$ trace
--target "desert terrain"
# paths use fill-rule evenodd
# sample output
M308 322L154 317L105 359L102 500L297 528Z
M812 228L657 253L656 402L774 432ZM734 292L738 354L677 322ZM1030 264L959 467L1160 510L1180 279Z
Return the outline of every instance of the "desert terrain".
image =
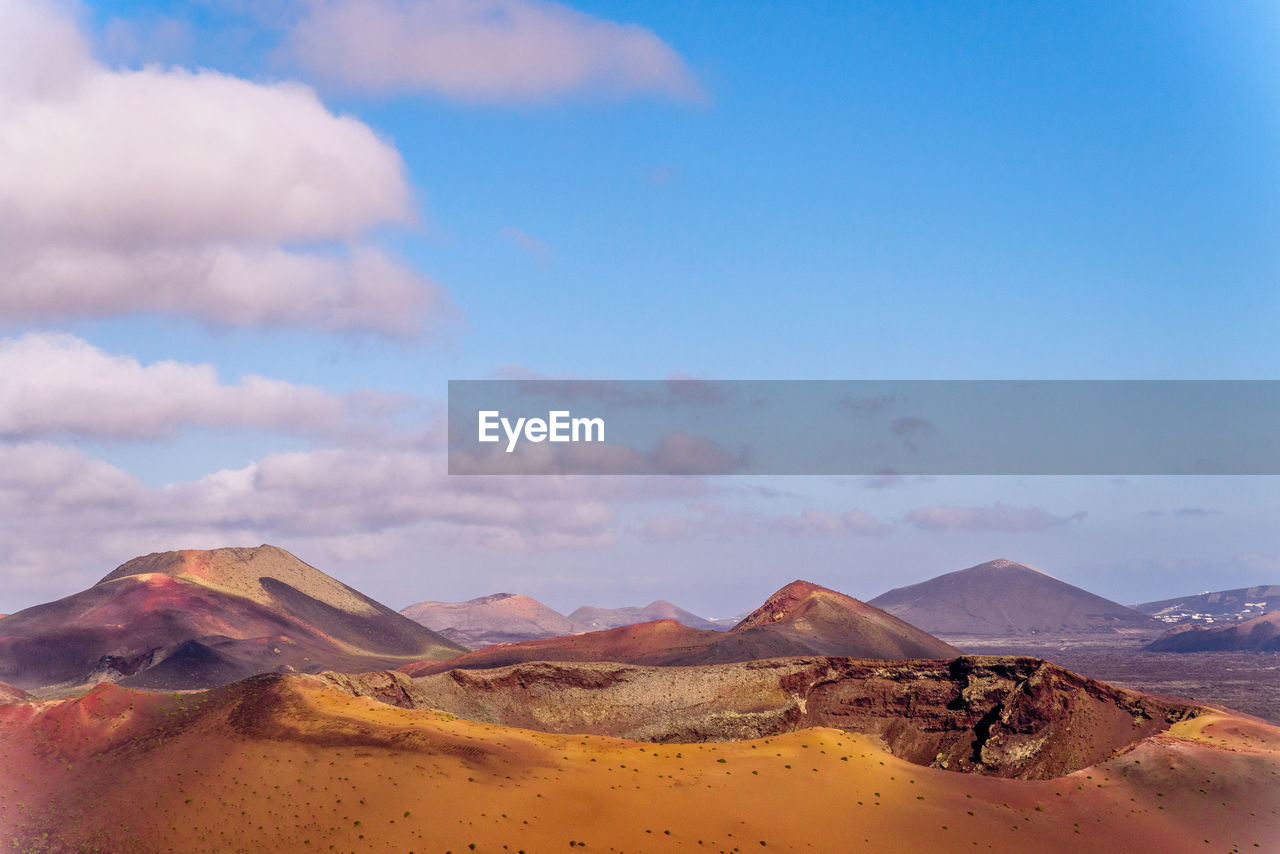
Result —
M1175 723L1110 759L1049 780L1013 780L924 767L892 755L879 739L822 726L744 741L692 744L643 742L603 736L553 734L470 721L436 710L399 708L343 690L321 676L264 676L198 694L154 694L106 684L77 699L0 706L0 829L19 851L433 851L704 851L1071 851L1272 851L1280 844L1280 729L1247 718L1214 711Z
M725 632L667 619L467 650L275 547L245 548L157 553L127 562L86 591L0 619L0 821L4 849L24 852L541 851L580 847L606 851L1002 851L1231 852L1280 849L1280 737L1275 652L1152 652L1162 624L1019 564L999 560L913 587L884 603L926 622L944 619L947 596L958 596L974 634L933 634L887 611L808 581L788 583ZM538 602L506 595L425 608L484 640L552 630ZM1024 596L1040 596L1038 610L1019 607Z

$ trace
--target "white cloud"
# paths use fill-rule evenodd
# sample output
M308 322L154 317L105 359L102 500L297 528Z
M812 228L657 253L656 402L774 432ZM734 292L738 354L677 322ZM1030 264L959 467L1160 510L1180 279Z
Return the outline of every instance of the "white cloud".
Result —
M185 425L240 427L281 430L297 434L335 434L354 429L367 419L393 410L398 399L370 392L353 397L341 397L319 389L257 376L245 376L235 385L222 384L213 365L166 361L145 365L130 357L111 355L76 337L64 334L31 333L15 339L0 339L0 436L27 439L58 434L111 439L151 439L166 436Z
M687 99L701 96L697 81L679 54L647 28L599 18L544 0L314 0L286 38L285 53L317 78L345 88L372 93L428 92L456 99L479 102L543 101L583 90L616 96L644 92Z
M658 514L647 517L639 530L641 537L654 541L675 541L702 538L740 538L744 536L783 534L794 536L865 535L884 535L893 529L871 514L858 509L836 512L814 508L805 508L797 514L769 515L751 511L733 509L719 504L703 502L691 506L680 516Z
M113 70L93 61L71 20L50 5L17 0L0 2L0 161L0 312L11 321L83 315L102 316L144 311L191 315L219 323L282 323L412 334L443 300L435 285L365 242L371 228L413 222L412 196L398 152L360 121L330 113L308 87L290 83L267 85L213 72L172 69Z
M872 515L864 511L855 509L839 513L811 508L805 508L799 515L780 518L776 523L780 529L796 535L821 534L850 534L876 535L888 532L889 528Z
M88 73L92 65L86 43L78 29L67 5L35 0L3 0L0 4L0 77L0 104L18 94L24 94L34 97L51 97L65 94L75 80Z
M379 447L339 448L270 455L249 465L162 487L148 486L132 475L76 449L40 442L0 443L0 599L1 611L64 595L91 584L120 562L148 551L273 543L337 559L353 553L414 555L425 564L453 553L531 555L552 550L604 547L615 543L617 503L690 496L705 488L697 479L626 477L449 477L443 453Z
M921 530L940 531L948 530L1022 532L1040 530L1083 520L1088 514L1082 511L1066 516L1058 516L1036 507L1021 508L1001 503L988 507L938 506L913 509L907 515L907 521Z
M71 316L111 316L140 311L188 315L227 325L306 325L329 331L368 330L409 337L423 327L424 318L439 322L454 313L441 289L372 247L358 246L335 255L297 252L271 246L239 245L195 245L137 249L49 243L8 247L0 237L0 312L14 319L40 320Z
M127 514L142 498L145 488L136 478L108 464L91 458L76 449L41 443L25 443L18 445L0 444L0 509L9 521L36 516L48 516L57 522L66 524L72 521L68 514L110 509ZM11 529L15 536L20 536L21 525Z

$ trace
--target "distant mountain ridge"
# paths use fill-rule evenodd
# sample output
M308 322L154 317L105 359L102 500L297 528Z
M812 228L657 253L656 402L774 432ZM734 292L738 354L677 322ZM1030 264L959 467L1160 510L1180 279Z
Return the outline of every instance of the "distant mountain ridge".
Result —
M703 629L714 629L729 628L722 623L703 618L677 606L666 600L657 600L643 607L632 606L611 609L587 606L580 607L569 615L569 619L579 626L581 631L595 631L657 620L670 619L689 627Z
M873 599L869 603L936 635L1014 637L1036 635L1084 635L1133 630L1155 631L1161 626L1149 616L1057 579L1032 567L1003 558L938 576L919 583L891 590Z
M813 655L884 659L950 659L960 654L956 648L893 616L853 598L809 582L795 580L770 596L764 604L727 632L693 628L668 619L569 636L488 647L442 663L410 668L405 672L420 675L455 669L489 668L533 661L604 661L652 665L683 665L728 663L780 657Z
M1280 610L1280 585L1260 585L1251 587L1201 593L1144 603L1134 606L1135 610L1149 615L1166 624L1177 624L1189 622L1213 623L1223 621L1243 621L1270 612Z
M635 606L615 608L580 607L567 616L532 598L521 594L499 593L455 603L432 601L419 602L402 609L400 613L454 641L472 647L537 640L616 628L661 620L672 620L691 628L722 631L732 628L738 619L714 620L703 618L665 600L657 600L644 607Z
M414 604L402 609L400 613L456 642L475 647L572 634L582 630L574 621L540 602L524 595L508 593L498 593L458 603L427 601Z
M1280 611L1273 611L1241 622L1210 627L1185 623L1163 635L1145 647L1146 651L1183 653L1196 652L1248 651L1255 652L1280 652Z

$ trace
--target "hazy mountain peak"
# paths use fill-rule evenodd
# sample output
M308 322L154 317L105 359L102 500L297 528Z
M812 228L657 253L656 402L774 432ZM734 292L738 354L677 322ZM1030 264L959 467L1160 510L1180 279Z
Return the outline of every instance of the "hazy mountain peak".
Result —
M513 599L519 601L527 600L532 601L529 597L519 594L504 592L492 594L468 600L470 604L484 604L500 602Z
M643 607L635 606L615 608L605 608L590 606L582 606L569 614L569 618L582 630L600 630L664 619L674 619L687 626L703 629L718 628L715 623L690 612L664 599L658 599Z
M1018 572L1029 572L1052 578L1049 574L1035 567L1015 561L1003 558L999 558L970 567L965 570L958 570L962 572L988 570L1008 570Z
M401 614L457 642L472 646L480 646L571 634L578 628L569 618L529 596L503 592L455 603L428 601L415 603L401 610Z
M928 580L890 590L869 602L927 631L939 634L969 635L1070 634L1154 628L1156 623L1145 615L1063 581L1033 567L1003 558L936 576Z

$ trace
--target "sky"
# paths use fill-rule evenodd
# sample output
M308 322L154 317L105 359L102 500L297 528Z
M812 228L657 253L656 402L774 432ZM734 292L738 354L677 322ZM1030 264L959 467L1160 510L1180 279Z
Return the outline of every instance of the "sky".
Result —
M197 0L166 3L0 0L0 614L80 591L129 558L156 550L273 543L390 605L523 592L562 610L671 600L710 617L740 613L795 577L864 597L996 557L1016 559L1125 603L1280 580L1280 483L1269 477L450 477L445 470L441 416L448 380L504 377L784 379L1279 379L1280 351L1280 15L1270 3L553 3L540 0Z

